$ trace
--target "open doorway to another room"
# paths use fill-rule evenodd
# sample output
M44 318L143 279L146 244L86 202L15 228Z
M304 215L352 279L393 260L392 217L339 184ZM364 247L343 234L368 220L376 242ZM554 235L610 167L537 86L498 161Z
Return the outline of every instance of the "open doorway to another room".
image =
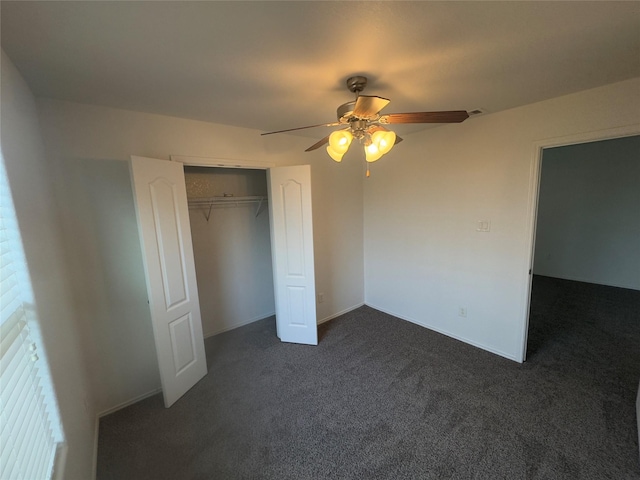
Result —
M544 149L541 154L530 302L526 356L534 368L544 368L550 377L570 370L571 376L564 375L563 381L577 386L573 398L554 398L554 392L546 392L546 396L574 410L587 409L594 405L587 413L593 418L594 426L631 445L640 440L640 294L640 135L631 136ZM623 419L618 425L629 426L609 433L607 417ZM583 385L594 386L588 393L584 391ZM591 397L592 402L587 401L584 395Z
M604 343L616 338L618 354L624 355L624 339L640 333L640 246L640 135L544 149L540 177L527 353L528 358L547 348L570 348L587 339L593 353L605 348Z
M539 189L527 356L535 355L539 350L560 342L566 346L570 345L574 336L587 336L595 343L599 336L624 334L629 329L637 332L640 321L637 315L640 290L640 135L545 149L543 153Z

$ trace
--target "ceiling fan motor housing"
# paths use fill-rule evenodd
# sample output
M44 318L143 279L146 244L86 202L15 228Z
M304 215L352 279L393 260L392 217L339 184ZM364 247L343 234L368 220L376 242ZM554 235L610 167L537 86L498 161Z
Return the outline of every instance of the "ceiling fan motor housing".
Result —
M361 76L354 76L347 79L347 86L350 91L356 93L361 92L366 87L367 83L367 77Z
M352 101L341 105L337 108L337 118L340 123L348 123L353 115L355 107L356 101Z

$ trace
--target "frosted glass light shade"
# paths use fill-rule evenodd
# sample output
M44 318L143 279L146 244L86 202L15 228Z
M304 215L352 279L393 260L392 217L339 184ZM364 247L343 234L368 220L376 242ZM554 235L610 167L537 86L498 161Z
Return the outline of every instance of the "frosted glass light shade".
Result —
M377 145L378 149L381 153L383 155L389 152L395 144L396 136L395 132L389 131L380 130L373 133L372 138L372 142Z
M366 161L370 163L373 162L377 161L383 155L376 144L372 142L372 143L364 147L365 151L365 157Z
M353 135L347 130L339 130L332 133L329 138L329 144L332 150L336 153L342 155L347 151L353 139Z
M341 162L343 157L344 153L340 153L336 152L330 145L326 147L326 150L329 155L333 160L337 162Z

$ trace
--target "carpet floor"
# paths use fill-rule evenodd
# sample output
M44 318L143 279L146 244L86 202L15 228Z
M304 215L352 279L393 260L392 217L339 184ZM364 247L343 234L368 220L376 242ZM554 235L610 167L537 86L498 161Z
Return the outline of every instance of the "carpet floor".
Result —
M272 317L205 340L209 374L170 409L164 409L160 393L100 419L97 479L118 479L296 479L640 479L635 403L640 373L640 292L542 277L534 277L527 362L519 364L364 306L320 326L318 347L280 343Z

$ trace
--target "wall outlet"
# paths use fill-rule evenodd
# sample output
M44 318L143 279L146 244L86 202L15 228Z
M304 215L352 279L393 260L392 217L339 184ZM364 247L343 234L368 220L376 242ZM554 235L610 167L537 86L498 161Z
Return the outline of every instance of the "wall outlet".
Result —
M462 317L466 317L467 315L467 308L465 307L459 307L458 312L458 316Z
M317 297L318 301L318 303L323 303L324 301L324 293L318 293Z

